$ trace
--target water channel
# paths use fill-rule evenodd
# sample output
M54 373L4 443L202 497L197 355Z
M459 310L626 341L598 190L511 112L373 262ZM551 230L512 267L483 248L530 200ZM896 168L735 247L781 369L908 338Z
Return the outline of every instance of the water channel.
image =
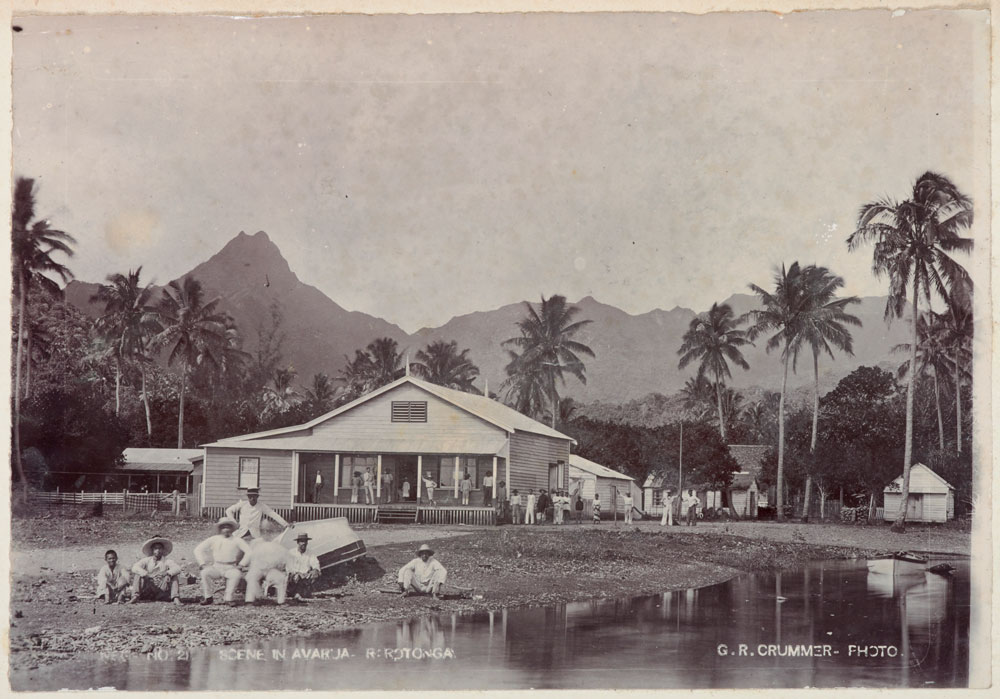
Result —
M157 660L137 655L124 662L82 658L12 679L15 688L35 690L112 687L122 690L422 689L837 687L962 687L968 684L970 594L968 561L949 561L958 569L951 578L928 574L902 577L869 574L864 561L829 561L792 572L748 574L714 586L633 598L572 603L548 607L524 607L465 615L442 615L375 624L308 637L273 638L246 645L193 650L181 660L175 650Z

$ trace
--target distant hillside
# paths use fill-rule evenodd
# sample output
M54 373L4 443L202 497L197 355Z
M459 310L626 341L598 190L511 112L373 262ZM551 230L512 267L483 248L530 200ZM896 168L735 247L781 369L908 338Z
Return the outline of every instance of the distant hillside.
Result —
M517 333L515 323L524 313L523 303L455 317L439 328L425 328L410 336L390 322L358 311L347 311L317 289L301 282L264 231L251 236L241 232L214 256L189 272L202 282L209 296L221 295L224 308L234 315L245 336L245 348L251 351L257 346L258 329L269 325L271 302L277 302L283 313L287 338L284 348L286 362L298 371L298 382L307 385L314 373L321 371L335 377L343 365L343 358L377 337L389 336L413 353L433 340L454 340L469 353L493 391L499 390L508 358L500 344ZM677 369L677 349L695 311L679 307L633 315L588 296L575 303L581 310L577 318L591 320L578 337L595 351L596 357L587 360L587 385L570 378L563 392L583 402L626 403L656 393L668 396L675 394L694 371ZM891 346L908 341L905 321L898 321L888 328L882 320L885 298L870 297L851 310L862 319L864 326L854 330L855 357L820 358L821 384L826 391L857 366L903 361L890 356ZM777 355L766 355L763 341L745 351L751 371L734 370L733 387L779 390L782 366ZM88 302L98 284L74 281L66 287L66 300L94 317L100 311ZM811 362L804 357L796 374L789 375L790 388L811 384ZM755 307L755 297L737 293L726 300L738 315Z

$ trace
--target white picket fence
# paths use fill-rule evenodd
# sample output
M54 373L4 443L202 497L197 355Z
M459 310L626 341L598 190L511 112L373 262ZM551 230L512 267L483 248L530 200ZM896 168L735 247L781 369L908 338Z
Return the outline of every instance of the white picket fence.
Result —
M187 495L182 493L135 493L126 491L116 492L40 492L34 493L29 497L33 503L49 506L70 505L93 505L98 504L121 507L125 510L142 511L164 510L179 513L187 510Z

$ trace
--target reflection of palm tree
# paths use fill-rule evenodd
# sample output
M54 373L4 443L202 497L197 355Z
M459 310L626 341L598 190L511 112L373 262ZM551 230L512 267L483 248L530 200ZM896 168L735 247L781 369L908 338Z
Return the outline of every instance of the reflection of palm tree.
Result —
M930 307L932 290L947 300L952 289L967 283L969 273L950 256L956 252L970 252L973 246L972 239L960 237L960 233L973 222L972 201L947 178L932 172L926 172L915 182L910 199L900 202L887 198L865 204L861 209L856 231L848 237L848 247L852 251L866 243L874 244L873 270L876 275L889 277L890 291L885 313L887 319L902 316L907 299L908 287L912 283L912 331L909 380L907 386L904 465L900 507L893 525L894 532L905 529L906 510L908 502L913 439L913 399L917 360L919 304L922 297Z
M557 382L565 385L565 372L575 376L581 383L586 384L586 368L579 355L596 356L590 347L572 338L591 320L574 321L574 317L579 313L580 308L567 304L564 296L554 295L548 299L542 298L537 310L531 303L525 302L527 315L516 323L521 335L502 342L505 347L515 347L521 350L521 354L511 353L511 360L506 369L508 378L505 382L507 390L527 391L529 396L514 398L515 405L532 403L539 383L545 386L551 417L551 426L555 426L559 401Z
M28 486L21 459L20 442L21 370L29 292L35 287L57 295L61 293L57 283L45 275L54 273L65 282L73 277L68 267L53 260L53 254L59 252L68 257L74 255L71 246L75 241L73 237L62 231L51 229L47 220L31 222L35 214L35 200L34 179L19 177L16 182L12 206L12 256L14 279L14 291L18 300L18 321L15 366L13 436L13 447L15 466L22 485L22 498L27 501Z
M692 320L682 340L682 344L678 352L681 357L678 367L682 369L695 360L700 360L696 379L702 379L707 373L715 378L715 390L721 439L725 442L726 433L722 391L725 379L731 378L730 362L748 371L749 365L744 358L740 349L749 343L745 332L737 328L738 323L735 319L731 305L714 303L708 313Z
M229 342L227 317L216 309L221 300L217 298L205 303L201 284L192 277L185 277L182 282L172 281L164 290L158 309L161 323L165 328L155 337L155 345L169 348L168 365L179 363L181 367L181 384L179 393L178 448L183 448L183 433L184 405L188 376L194 366L207 363L217 367L222 364L222 352Z
M415 361L411 366L416 375L434 384L466 392L475 392L473 383L479 375L479 369L467 356L469 349L464 349L459 353L457 342L434 341L415 354Z

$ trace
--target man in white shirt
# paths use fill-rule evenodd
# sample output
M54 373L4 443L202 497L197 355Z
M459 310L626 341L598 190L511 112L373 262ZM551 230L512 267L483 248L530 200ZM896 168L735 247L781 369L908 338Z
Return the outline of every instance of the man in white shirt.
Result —
M248 535L254 539L261 538L261 524L265 515L285 528L292 526L287 521L266 504L258 502L260 491L256 488L248 488L246 501L241 500L226 509L225 516L237 522L238 528L233 535L238 538L243 538Z
M308 534L302 533L295 539L296 548L288 552L286 562L286 569L288 576L287 589L296 601L303 601L303 596L307 597L311 596L313 583L320 578L321 572L320 564L317 557L306 553L308 544L311 539Z
M232 606L236 604L233 598L237 586L243 575L244 560L250 552L250 548L246 541L232 535L238 524L233 519L223 516L216 525L218 533L201 542L194 550L195 559L201 567L201 578L203 599L201 605L212 605L215 581L224 577L226 581L224 601ZM207 561L210 556L213 562Z
M681 503L686 511L686 522L688 526L695 526L697 521L697 509L700 502L693 488L686 491Z
M446 579L446 568L437 560L430 560L435 552L426 544L422 544L417 551L417 557L412 560L400 569L398 577L398 584L401 592L408 595L413 594L429 594L436 599L439 595L441 587Z
M536 497L533 491L529 491L527 497L525 508L525 524L536 524L536 519L535 513L536 505Z
M493 475L491 472L485 476L482 483L483 497L483 505L487 507L492 507Z
M663 491L662 497L663 511L661 522L661 526L673 526L673 510L675 498L671 489L667 489Z
M626 492L623 498L623 502L625 509L625 513L624 524L628 525L633 523L633 498L630 492Z
M314 486L313 503L319 503L320 501L321 492L323 487L323 478L321 472L317 470L316 475Z
M246 575L246 592L245 599L247 603L257 605L261 604L267 588L273 585L276 590L277 604L282 605L285 601L287 582L286 566L288 549L277 541L261 538L249 542L250 552L244 559L242 564L248 568Z
M140 599L154 601L171 601L176 605L180 605L178 576L181 572L181 566L167 557L172 550L172 541L163 537L155 536L143 543L142 552L146 557L134 564L131 571L134 575L131 603L137 603Z

